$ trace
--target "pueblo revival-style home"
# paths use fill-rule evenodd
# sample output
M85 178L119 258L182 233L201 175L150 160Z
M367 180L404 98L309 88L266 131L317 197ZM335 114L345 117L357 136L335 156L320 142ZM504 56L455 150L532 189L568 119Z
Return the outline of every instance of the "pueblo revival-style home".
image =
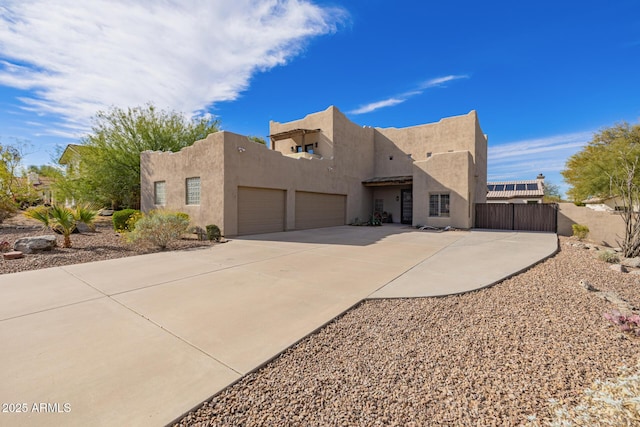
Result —
M487 137L482 133L475 110L461 116L445 118L436 123L403 128L375 128L357 126L334 106L289 123L270 122L270 148L244 136L224 131L214 133L177 153L148 151L141 154L141 205L143 211L164 208L188 213L194 225L217 224L225 236L230 236L336 226L377 217L387 222L468 229L474 226L474 204L486 202L487 184Z

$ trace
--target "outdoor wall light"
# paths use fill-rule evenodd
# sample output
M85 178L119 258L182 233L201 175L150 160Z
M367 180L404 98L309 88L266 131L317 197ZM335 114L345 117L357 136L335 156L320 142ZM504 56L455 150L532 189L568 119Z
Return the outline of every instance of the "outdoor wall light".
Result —
M289 147L291 148L291 152L295 152L295 148L293 146Z
M396 201L399 201L399 196L396 196Z

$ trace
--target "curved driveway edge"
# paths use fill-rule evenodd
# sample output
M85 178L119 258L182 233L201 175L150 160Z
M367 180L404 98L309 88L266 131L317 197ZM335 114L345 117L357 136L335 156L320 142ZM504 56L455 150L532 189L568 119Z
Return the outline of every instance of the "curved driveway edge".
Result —
M19 404L26 411L0 412L0 425L164 425L257 368L366 298L429 296L469 291L495 283L551 255L557 250L556 234L484 231L432 233L394 225L379 227L339 227L244 237L206 249L160 253L0 276L0 402Z
M443 296L468 292L491 286L525 270L556 253L558 248L558 242L556 234L515 231L473 230L468 236L449 245L413 267L400 276L370 295L369 298L402 298Z

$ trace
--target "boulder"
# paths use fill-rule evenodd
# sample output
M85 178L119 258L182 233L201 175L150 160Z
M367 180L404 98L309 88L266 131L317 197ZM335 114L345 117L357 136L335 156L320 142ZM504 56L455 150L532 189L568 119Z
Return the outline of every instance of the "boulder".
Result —
M628 271L626 267L624 265L618 264L614 264L610 266L610 269L618 272L625 273Z
M46 236L27 237L21 238L17 240L14 244L14 250L22 252L28 254L40 252L45 251L49 251L56 247L56 236L52 235L44 235Z
M636 268L640 268L640 257L635 257L633 258L623 258L620 263L626 267Z

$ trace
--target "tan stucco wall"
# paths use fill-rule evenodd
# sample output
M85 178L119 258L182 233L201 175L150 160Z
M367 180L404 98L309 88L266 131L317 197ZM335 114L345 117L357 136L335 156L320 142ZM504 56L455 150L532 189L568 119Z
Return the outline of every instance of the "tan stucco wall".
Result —
M414 163L413 202L413 225L426 225L438 227L451 226L466 229L472 227L472 206L469 201L470 182L473 178L473 164L471 160L471 153L467 151L450 152L435 154L428 159ZM448 193L450 197L450 217L429 217L429 194Z
M558 222L558 235L569 236L573 235L572 224L588 225L590 231L587 239L600 244L605 244L614 247L618 246L618 242L624 238L625 230L623 219L620 214L609 212L600 212L584 207L577 206L572 203L559 203Z
M379 129L360 126L352 122L334 106L289 123L270 122L270 134L275 134L296 129L322 129L319 133L309 134L320 143L312 159L291 157L289 140L276 141L276 151L253 142L246 137L228 132L217 132L178 153L159 153L145 152L142 156L142 208L146 211L153 209L153 181L167 181L167 208L187 212L195 225L217 224L227 236L237 235L238 186L280 189L286 191L286 230L295 228L295 191L304 191L347 195L346 222L368 219L373 211L374 194L383 194L395 223L400 221L400 202L395 200L401 187L365 187L361 181L374 177L414 175L414 225L421 224L470 228L473 220L468 215L472 201L481 197L477 182L486 192L486 138L482 134L474 111L466 115L442 120L438 123L402 129ZM428 196L429 192L449 192L451 196L451 216L447 218L428 218ZM199 175L201 179L201 206L185 206L185 178ZM433 155L427 159L427 152Z
M190 215L192 225L204 226L208 224L215 224L222 227L223 219L224 200L222 196L224 181L224 132L217 132L176 153L166 152L154 152L146 151L141 154L141 209L146 212L153 209L164 208L184 212ZM186 180L190 177L201 177L201 202L199 206L186 205ZM166 207L154 205L154 181L166 181ZM242 137L249 143L248 138Z

